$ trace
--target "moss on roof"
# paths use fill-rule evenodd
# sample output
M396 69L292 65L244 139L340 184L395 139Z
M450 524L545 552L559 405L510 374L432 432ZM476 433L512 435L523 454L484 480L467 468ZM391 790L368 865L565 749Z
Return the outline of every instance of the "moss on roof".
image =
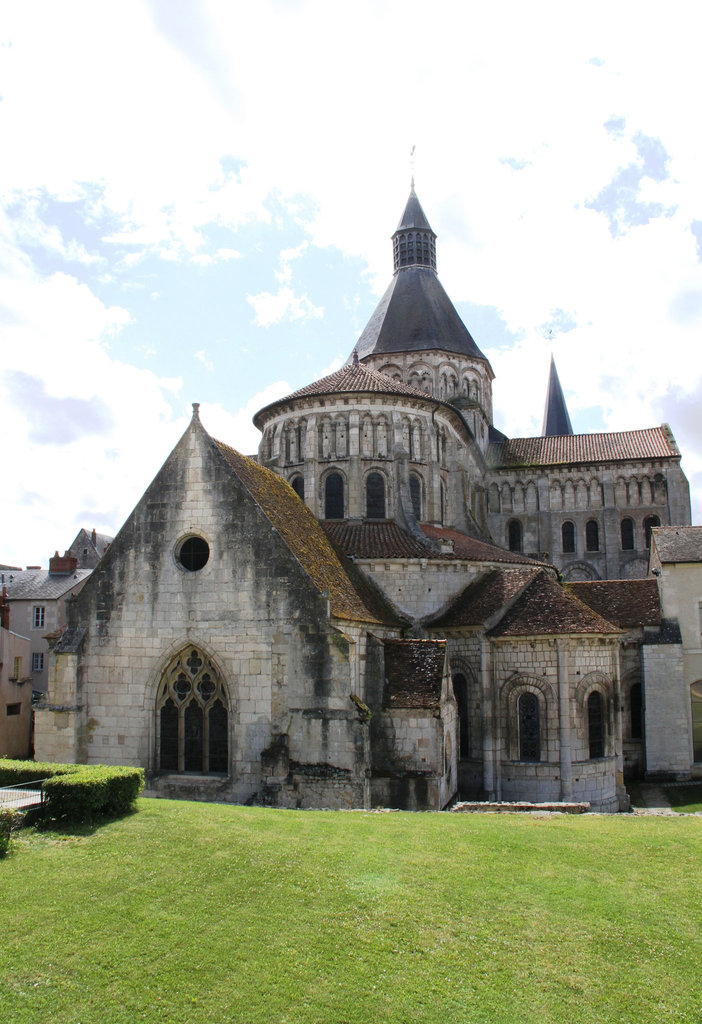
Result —
M398 621L380 596L350 563L345 564L316 519L291 487L280 476L222 442L211 439L228 464L256 502L319 591L329 593L331 613L335 617L367 622L381 622L395 625Z

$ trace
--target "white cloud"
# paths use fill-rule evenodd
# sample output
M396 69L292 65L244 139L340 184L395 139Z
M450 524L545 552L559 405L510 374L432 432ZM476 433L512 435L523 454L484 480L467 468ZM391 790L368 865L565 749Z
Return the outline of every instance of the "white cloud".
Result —
M214 368L214 364L208 356L205 350L199 350L194 353L194 358L202 363L202 364L208 371L212 371Z
M248 295L247 300L254 308L256 325L262 327L269 327L280 323L285 320L298 321L323 317L324 311L322 307L317 307L304 295L297 296L290 287L281 286L276 293L262 292L255 295Z

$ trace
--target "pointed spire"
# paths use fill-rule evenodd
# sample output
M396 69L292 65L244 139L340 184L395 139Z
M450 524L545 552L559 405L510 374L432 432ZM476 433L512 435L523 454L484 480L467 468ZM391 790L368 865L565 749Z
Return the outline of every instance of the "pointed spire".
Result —
M572 435L573 431L564 396L557 372L554 359L552 354L551 358L549 378L542 430L542 437Z
M414 186L414 177L412 177L410 194L402 216L393 237L394 272L409 266L422 266L437 270L436 255L436 235L433 231L417 197Z

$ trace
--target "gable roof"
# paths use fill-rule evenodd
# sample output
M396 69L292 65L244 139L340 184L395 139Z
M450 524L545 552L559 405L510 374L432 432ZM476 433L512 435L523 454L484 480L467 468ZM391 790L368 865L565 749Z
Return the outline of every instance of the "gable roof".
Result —
M517 599L498 623L488 634L494 637L511 636L579 634L591 634L610 635L619 633L618 628L568 592L546 572L541 569L527 584Z
M692 526L678 527L666 526L652 528L652 537L656 552L662 564L681 562L702 562L702 526Z
M583 581L565 583L565 589L600 615L621 628L629 628L639 626L659 626L661 621L659 589L656 580L650 579Z
M530 566L545 565L550 563L539 562L522 553L510 551L493 544L480 540L451 527L437 526L422 522L421 529L431 539L452 541L454 547L453 554L442 555L446 558L456 558L468 561L492 562L529 565Z
M616 433L604 433L508 439L504 441L490 444L486 453L486 460L489 468L510 468L522 466L544 466L548 465L670 458L679 458L680 454L670 429L666 424L654 428Z
M440 706L446 650L446 642L442 640L385 640L383 645L385 652L385 684L383 698L383 707L388 709L399 708L417 708L432 709Z
M398 624L399 620L380 594L358 569L348 562L344 564L319 523L291 487L278 475L223 443L210 438L237 477L277 531L286 545L320 592L328 592L331 612L334 617L370 622Z
M470 583L452 603L449 608L427 624L429 628L453 628L483 625L502 609L510 604L535 576L539 568L499 569L489 571Z
M76 569L73 573L51 575L47 568L38 570L25 570L17 574L12 581L6 583L8 600L56 600L72 590L76 587L91 574L92 570L88 569Z

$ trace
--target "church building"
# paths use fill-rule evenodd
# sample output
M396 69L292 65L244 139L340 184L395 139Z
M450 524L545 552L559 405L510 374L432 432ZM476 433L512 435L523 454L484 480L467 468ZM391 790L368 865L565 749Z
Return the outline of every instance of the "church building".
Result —
M459 317L437 276L436 239L413 188L393 239L394 277L342 369L263 408L253 420L262 433L258 456L249 459L208 435L197 408L184 435L70 607L68 627L53 648L48 696L36 713L36 755L42 759L143 765L152 794L291 807L394 807L441 810L459 797L538 801L587 801L598 811L625 808L624 770L655 772L653 723L643 731L645 645L667 643L655 579L648 579L648 550L655 527L690 525L689 493L675 440L667 425L615 434L574 435L556 371L552 363L542 437L509 439L492 424L492 367ZM651 681L651 700L665 704L670 683L659 671ZM676 755L676 777L690 775L690 763Z

